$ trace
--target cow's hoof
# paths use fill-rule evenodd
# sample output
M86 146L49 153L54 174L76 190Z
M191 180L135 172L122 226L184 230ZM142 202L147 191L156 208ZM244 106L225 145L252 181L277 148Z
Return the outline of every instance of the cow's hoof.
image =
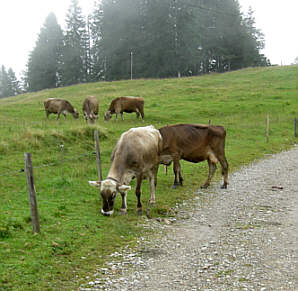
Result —
M179 185L177 184L173 184L172 187L172 189L176 189Z
M223 189L227 189L227 184L224 184L219 188Z
M136 212L137 215L142 215L142 208L138 208Z
M119 214L120 215L127 215L127 210L125 209L120 209Z
M210 184L205 184L201 186L201 189L207 189L209 185Z
M156 205L155 201L149 201L149 206L152 208L154 208Z

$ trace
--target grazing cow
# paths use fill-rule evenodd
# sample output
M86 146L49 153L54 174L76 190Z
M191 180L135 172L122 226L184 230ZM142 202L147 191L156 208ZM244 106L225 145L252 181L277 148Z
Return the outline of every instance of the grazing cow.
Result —
M60 117L61 112L64 116L65 119L66 117L66 113L69 113L73 115L73 117L77 119L79 116L79 114L77 110L71 105L69 101L63 99L53 98L49 98L44 101L44 105L46 113L47 119L49 115L49 114L53 113L54 114L58 114L57 117L57 121Z
M175 178L173 188L175 188L179 185L182 185L183 177L182 178L181 168L179 160L182 159L190 162L197 163L206 160L208 161L209 169L209 174L207 179L202 188L206 188L208 187L216 169L216 163L219 161L221 165L224 182L221 188L227 188L228 180L228 163L225 156L225 142L226 132L223 126L191 124L177 124L160 128L159 130L163 139L163 149L161 153L161 164L170 165L173 160L174 164L173 167Z
M139 118L140 114L144 123L144 99L141 97L135 97L128 96L124 97L119 97L114 99L111 103L108 110L106 112L104 116L104 121L108 121L112 118L112 114L116 114L115 118L117 122L118 117L119 112L123 121L124 120L123 116L123 112L129 113L136 112L136 117Z
M92 96L89 96L84 100L82 109L83 111L84 117L86 121L90 120L90 123L94 123L95 121L98 117L98 100L96 97Z
M100 191L103 201L102 214L108 216L113 213L114 203L117 192L121 193L122 199L121 214L127 213L126 196L126 192L132 188L128 185L135 176L137 180L135 192L137 197L137 213L142 214L141 193L141 186L143 178L148 178L150 187L150 203L155 204L155 193L157 174L160 158L159 154L162 147L162 139L158 130L152 126L132 128L122 134L116 145L112 154L110 170L106 179L102 181L89 181L89 184L95 186L100 187Z

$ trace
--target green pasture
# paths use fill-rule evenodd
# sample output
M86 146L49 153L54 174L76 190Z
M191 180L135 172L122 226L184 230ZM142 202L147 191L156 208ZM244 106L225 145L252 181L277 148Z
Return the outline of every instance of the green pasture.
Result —
M294 117L298 118L298 66L285 67L253 68L221 74L176 79L142 80L91 83L21 95L0 100L0 290L74 290L83 282L86 276L92 274L108 260L111 253L127 245L133 247L139 235L153 235L141 226L147 216L137 216L134 189L128 194L128 216L118 216L121 198L117 197L116 210L112 217L105 217L100 214L101 202L97 189L88 185L88 180L97 180L97 171L93 135L94 129L99 129L103 176L108 173L111 152L120 134L130 128L152 124L157 128L176 123L210 123L223 126L227 129L226 154L231 173L246 164L274 153L291 148L298 139L294 137ZM162 165L159 170L156 199L156 207L150 211L153 218L175 215L174 206L184 200L192 199L208 175L207 163L195 164L181 162L185 181L184 186L176 190L170 189L174 179L171 166L166 177ZM103 122L103 115L113 97L126 96L142 96L145 100L145 122L137 121L134 114L124 114L125 120ZM32 234L26 179L24 171L24 152L32 153L34 175L41 229L41 234ZM50 97L56 97L68 99L80 111L80 117L77 121L70 115L56 122L54 114L47 121L43 107L43 100ZM95 95L100 102L99 119L95 125L86 125L82 115L82 102L87 95ZM143 206L146 210L149 195L149 185L145 180L142 189ZM266 144L266 115L270 115L270 138ZM219 168L211 186L219 188L220 172Z

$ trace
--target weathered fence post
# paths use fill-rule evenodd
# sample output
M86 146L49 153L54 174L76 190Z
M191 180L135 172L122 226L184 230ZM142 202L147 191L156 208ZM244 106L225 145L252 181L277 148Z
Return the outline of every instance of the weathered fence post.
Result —
M99 139L98 135L98 131L96 130L94 130L95 147L96 153L96 160L97 164L98 174L99 181L102 181L102 171L101 167L100 152Z
M40 228L38 212L36 194L34 182L33 171L32 160L31 153L25 153L24 156L25 164L26 178L28 190L28 194L30 206L31 214L32 229L33 233L40 233Z
M208 120L208 124L210 127L211 123L211 120Z
M296 128L296 118L294 118L294 137L297 137Z
M266 134L266 142L268 143L269 142L269 138L270 124L269 114L267 114L267 119Z

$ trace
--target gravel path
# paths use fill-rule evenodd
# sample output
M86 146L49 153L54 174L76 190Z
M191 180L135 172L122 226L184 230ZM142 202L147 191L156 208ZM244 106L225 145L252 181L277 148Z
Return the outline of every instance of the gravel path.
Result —
M175 290L261 290L298 290L298 148L296 145L292 150L275 155L246 167L230 175L229 186L227 190L219 189L219 183L214 183L210 189L199 191L195 200L179 207L177 219L149 220L144 227L153 227L158 235L151 242L141 238L137 252L125 249L111 255L111 262L91 276L86 278L89 282L82 286L80 290Z

